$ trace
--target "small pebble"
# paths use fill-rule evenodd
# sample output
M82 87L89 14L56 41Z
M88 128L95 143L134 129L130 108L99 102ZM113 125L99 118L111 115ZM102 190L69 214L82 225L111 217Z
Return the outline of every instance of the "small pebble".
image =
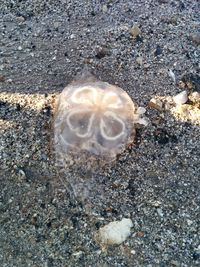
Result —
M78 257L82 255L83 253L83 251L77 251L72 254L74 256L78 256Z
M193 223L193 221L188 219L187 220L187 223L190 227Z
M195 32L197 33L194 33L190 35L190 40L191 38L192 42L197 44L198 46L200 43L200 32Z
M141 66L142 64L143 66L143 58L141 57L137 57L136 59L136 63Z
M162 111L163 104L162 103L159 99L153 98L152 98L149 103L148 105L149 107L157 110Z
M137 112L137 114L144 114L146 111L147 110L143 107L138 107Z
M171 265L174 266L179 267L180 265L181 264L177 261L173 260L171 260Z
M184 91L183 91L175 96L173 98L174 102L178 105L181 105L186 103L188 99L188 94L186 90Z
M4 82L5 81L5 77L4 76L0 76L0 82Z
M25 20L26 19L22 16L20 16L16 18L19 22L24 22Z
M21 169L19 169L19 175L23 178L27 177L26 176L25 172Z
M108 11L108 8L106 4L102 6L102 10L104 14L105 13Z
M101 59L106 56L109 56L110 54L110 53L109 49L105 47L102 47L97 50L96 58Z
M133 27L129 29L129 31L131 35L131 36L136 37L140 35L141 33L141 32L140 28L136 25L133 26Z
M133 224L131 220L132 219L128 219L124 218L120 221L117 221L111 222L107 225L99 229L98 238L100 242L106 245L112 245L116 244L118 245L125 241L130 234L131 233L130 230L132 226L133 228Z
M134 255L136 254L136 251L135 250L131 250L131 254Z

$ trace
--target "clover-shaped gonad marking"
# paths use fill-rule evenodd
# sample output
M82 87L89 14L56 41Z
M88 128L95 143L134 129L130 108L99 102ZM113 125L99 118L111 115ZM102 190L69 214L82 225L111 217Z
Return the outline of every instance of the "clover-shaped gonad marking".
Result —
M112 92L106 92L94 87L85 86L74 91L71 97L71 102L75 103L75 107L71 110L69 112L67 116L67 122L68 126L78 137L83 138L92 136L95 132L97 127L99 128L99 131L103 138L110 140L114 140L124 134L125 125L123 121L120 117L115 111L123 107L122 101L116 93Z
M114 159L117 154L122 151L129 141L135 131L134 123L139 121L140 115L137 111L135 105L127 93L120 88L103 82L98 81L86 82L72 84L64 89L60 96L54 123L54 138L56 150L65 157L67 153L76 153L80 156L82 152L86 151L90 153L110 159Z

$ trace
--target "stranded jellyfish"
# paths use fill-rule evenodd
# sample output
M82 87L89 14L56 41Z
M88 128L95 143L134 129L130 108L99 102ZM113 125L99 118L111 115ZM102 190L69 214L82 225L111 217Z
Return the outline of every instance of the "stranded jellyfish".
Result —
M91 76L88 78L83 78L68 85L62 92L59 97L57 104L54 121L54 143L56 155L56 159L63 165L68 162L77 163L89 167L94 167L95 162L107 163L115 160L117 154L123 152L127 145L134 140L136 123L145 124L145 119L141 117L145 110L144 108L138 108L125 91L118 87L105 82L100 81Z

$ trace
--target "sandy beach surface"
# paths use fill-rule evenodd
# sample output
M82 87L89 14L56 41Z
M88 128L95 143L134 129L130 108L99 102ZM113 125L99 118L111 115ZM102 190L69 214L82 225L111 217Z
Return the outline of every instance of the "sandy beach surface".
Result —
M198 0L148 0L121 1L35 0L0 0L0 243L0 267L7 267L138 267L196 267L200 265L200 96L200 5ZM117 159L115 163L91 172L83 172L75 161L65 168L64 174L55 163L52 141L52 119L55 111L54 104L61 91L87 65L97 78L123 88L138 105L146 108L146 115L150 121L148 127L138 127L136 139ZM130 236L121 245L104 247L96 241L95 236L99 229L108 223L123 218L130 218L133 223ZM185 90L188 100L181 105L174 103L173 97ZM72 194L80 180L84 181L78 198Z

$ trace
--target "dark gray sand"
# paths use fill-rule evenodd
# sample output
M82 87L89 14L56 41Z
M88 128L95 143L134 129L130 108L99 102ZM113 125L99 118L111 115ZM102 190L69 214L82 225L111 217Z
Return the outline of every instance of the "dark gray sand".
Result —
M199 104L189 100L184 106L174 107L171 97L184 90L190 94L195 91L200 92L200 35L199 28L200 8L198 0L108 1L77 1L1 0L0 5L0 152L0 267L73 267L77 266L96 267L129 266L164 267L172 266L185 267L200 266L200 129ZM146 107L150 125L137 130L137 137L133 145L117 158L116 163L106 169L98 170L92 175L88 173L80 173L76 164L65 171L65 175L61 177L54 163L51 146L51 122L54 111L53 102L65 85L72 81L77 72L83 70L84 64L88 66L99 79L121 86L141 106ZM130 237L123 243L103 250L95 241L94 235L101 226L124 217L133 219L133 226ZM87 197L87 205L74 198L70 191L66 189L67 181L76 181L82 176L92 189ZM159 110L149 107L148 103L153 96L163 101L163 108ZM95 190L100 193L94 194Z

